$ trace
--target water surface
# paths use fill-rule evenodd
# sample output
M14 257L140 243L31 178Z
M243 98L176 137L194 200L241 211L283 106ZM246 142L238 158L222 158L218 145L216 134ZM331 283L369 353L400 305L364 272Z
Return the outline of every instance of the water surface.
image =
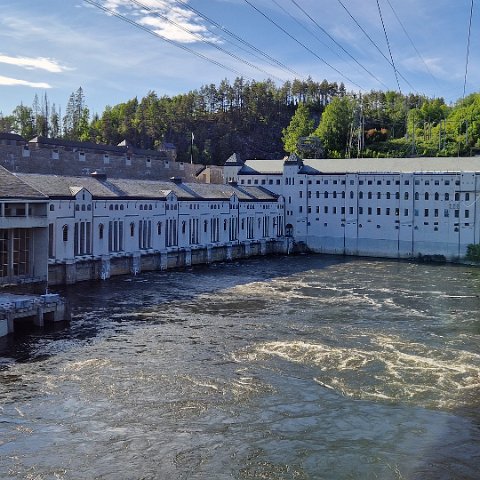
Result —
M66 291L74 313L71 326L0 340L0 478L10 479L440 479L480 479L480 270L467 267L334 257L304 256L254 260L196 268L188 271L151 273L75 285Z

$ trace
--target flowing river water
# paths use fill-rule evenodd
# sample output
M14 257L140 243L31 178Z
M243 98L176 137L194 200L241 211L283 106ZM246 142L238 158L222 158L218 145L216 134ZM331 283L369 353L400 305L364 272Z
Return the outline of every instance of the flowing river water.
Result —
M117 277L108 281L79 284L62 292L72 304L73 323L52 329L0 339L0 478L41 480L266 479L480 479L480 268L325 256L298 256L244 261L178 271L148 273L135 277Z

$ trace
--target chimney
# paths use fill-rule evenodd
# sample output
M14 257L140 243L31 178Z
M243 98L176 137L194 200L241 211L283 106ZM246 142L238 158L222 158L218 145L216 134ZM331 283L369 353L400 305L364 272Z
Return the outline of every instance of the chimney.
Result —
M107 174L104 172L99 172L95 171L90 174L92 178L94 178L100 181L106 181L107 179Z

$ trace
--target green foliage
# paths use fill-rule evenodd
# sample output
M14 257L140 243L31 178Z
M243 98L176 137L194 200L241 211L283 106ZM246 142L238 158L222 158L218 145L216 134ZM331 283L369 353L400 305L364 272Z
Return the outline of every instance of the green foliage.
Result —
M158 95L152 91L140 99L135 98L113 106L107 106L102 113L91 118L82 87L70 95L63 118L59 109L48 101L47 95L35 97L31 108L20 103L9 116L0 116L0 130L18 133L28 139L38 135L77 140L85 140L116 145L124 140L137 147L148 149L159 148L165 141L176 145L178 161L190 161L192 131L195 136L194 149L194 161L210 164L222 164L234 151L244 158L281 158L287 152L294 152L304 157L343 157L347 155L379 157L472 155L480 152L480 93L473 94L448 107L442 98L430 99L420 95L403 95L395 91L374 91L358 96L347 92L344 85L326 81L316 82L309 78L304 81L296 79L277 87L272 80L257 82L238 77L232 83L225 79L218 84L203 85L200 89L171 97ZM315 123L318 128L312 133Z
M466 258L471 261L478 262L480 262L480 244L468 244L467 249Z
M299 104L288 126L282 132L282 139L285 151L289 153L295 153L300 154L298 144L301 137L307 137L314 131L314 120L310 118L310 112L308 107L304 104Z
M345 153L348 143L351 126L353 120L354 102L352 98L346 96L342 97L335 97L329 105L325 109L323 113L319 124L313 135L319 138L327 151L331 156L334 152L341 152Z

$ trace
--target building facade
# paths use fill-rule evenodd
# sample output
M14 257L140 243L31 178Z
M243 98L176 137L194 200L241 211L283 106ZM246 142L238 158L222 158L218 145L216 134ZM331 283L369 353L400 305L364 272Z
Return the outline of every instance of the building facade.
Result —
M47 219L48 197L23 182L6 170L0 167L0 284L2 288L12 287L17 291L44 291L47 285L48 267L46 252L48 248L48 223Z
M146 179L167 180L173 176L179 176L188 181L197 181L197 174L204 166L176 161L176 148L170 144L165 144L156 150L148 150L136 148L124 141L117 145L96 144L89 142L82 142L51 138L36 137L28 141L19 135L0 132L0 165L12 172L70 175L87 175L93 172L102 172L117 177Z
M76 177L34 174L17 174L16 178L48 198L48 244L49 284L68 284L87 279L108 278L113 275L183 266L285 251L284 228L284 198L259 187L235 185L185 183L177 178L169 182L123 179L109 179L104 175Z
M246 186L263 186L285 198L286 230L298 242L304 242L309 249L316 252L402 258L434 257L457 262L465 257L468 245L480 242L480 211L476 204L480 194L480 157L459 158L333 159L302 160L294 155L283 160L253 160L242 162L234 155L225 163L225 178Z

